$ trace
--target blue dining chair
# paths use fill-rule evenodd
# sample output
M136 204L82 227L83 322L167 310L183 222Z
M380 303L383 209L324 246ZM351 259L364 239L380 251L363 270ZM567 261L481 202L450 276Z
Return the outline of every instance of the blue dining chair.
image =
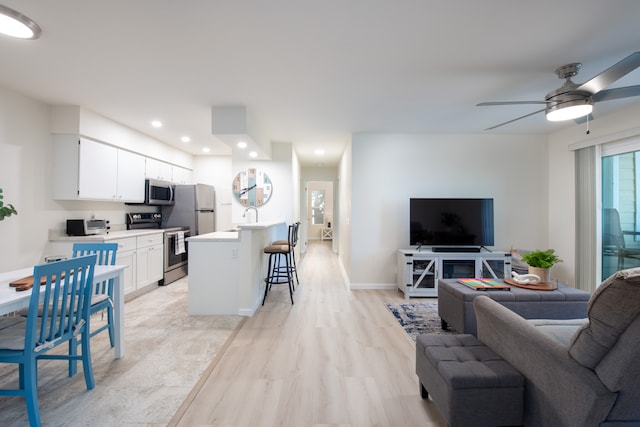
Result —
M106 311L107 317L107 322L103 325L90 332L90 338L103 331L108 330L111 347L114 347L113 280L114 279L94 284L91 300L90 315L97 313ZM74 243L72 248L73 258L93 254L97 255L96 265L115 265L116 261L116 255L118 247L118 243ZM72 376L76 373L76 362L71 359L69 369L69 375ZM70 345L70 353L75 354L79 342L75 339Z
M82 257L36 266L33 273L34 285L30 299L27 317L17 316L0 318L0 363L11 363L18 364L19 381L17 389L0 389L0 395L25 396L28 417L31 426L40 426L41 422L37 394L37 361L42 359L67 360L82 360L83 368L87 390L95 387L90 350L90 338L88 333L90 321L89 311L96 255ZM48 354L48 352L59 345L75 340L79 335L81 344L81 355L61 354Z

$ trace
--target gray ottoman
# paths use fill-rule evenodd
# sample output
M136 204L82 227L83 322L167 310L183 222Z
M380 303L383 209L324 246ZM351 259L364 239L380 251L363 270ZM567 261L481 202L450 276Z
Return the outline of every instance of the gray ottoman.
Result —
M444 335L426 334L417 336L416 345L416 369L423 399L430 396L451 427L468 426L512 426L523 425L524 378L518 371L471 335Z
M496 301L526 319L553 319L558 320L587 318L587 307L591 294L581 290L560 284L556 290L549 291L530 290L512 286L510 291L479 291L468 287L453 279L441 279L438 283L438 312L445 330L449 325L457 332L467 334L477 335L475 312L473 308L473 299L479 295L484 295Z

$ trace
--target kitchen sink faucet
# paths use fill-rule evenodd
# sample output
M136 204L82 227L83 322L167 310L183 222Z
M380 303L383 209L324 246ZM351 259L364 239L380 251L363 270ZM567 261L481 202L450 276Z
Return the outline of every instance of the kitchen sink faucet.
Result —
M255 212L255 215L256 221L254 222L258 223L258 211L256 207L252 206L246 208L243 214L243 218L247 217L246 216L247 211L252 210L256 211Z

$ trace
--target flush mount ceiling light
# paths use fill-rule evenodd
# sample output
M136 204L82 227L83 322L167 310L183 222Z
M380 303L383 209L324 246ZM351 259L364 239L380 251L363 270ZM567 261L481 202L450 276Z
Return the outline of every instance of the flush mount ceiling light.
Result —
M162 127L162 122L159 120L153 120L151 123L152 126L156 128L158 128Z
M593 103L590 94L577 90L578 85L572 82L569 78L576 74L578 69L577 64L569 64L576 66L569 71L564 71L569 74L560 74L568 79L562 87L547 94L546 98L547 104L545 110L547 120L552 121L563 121L576 119L587 115L591 113L593 109Z
M0 5L0 33L6 35L17 38L26 39L37 39L41 34L41 28L33 21L29 18L14 10L3 5Z
M239 141L237 144L237 147L241 149L243 149L247 148L247 143L243 141Z
M181 139L182 142L185 143L189 143L191 140L189 136L182 136Z
M575 101L571 101L559 104L552 104L546 108L546 118L550 121L563 121L576 119L587 115L591 113L593 109L593 105L590 101L579 100Z
M324 155L325 154L325 150L323 149L316 149L314 152L315 155L320 156Z

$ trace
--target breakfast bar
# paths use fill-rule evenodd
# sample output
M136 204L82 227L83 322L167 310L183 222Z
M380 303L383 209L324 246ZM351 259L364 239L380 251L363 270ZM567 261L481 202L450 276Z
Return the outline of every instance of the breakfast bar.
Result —
M286 223L282 221L244 224L239 225L237 231L216 232L199 235L187 239L189 246L188 305L189 315L231 315L252 316L259 306L264 290L264 279L266 272L266 258L263 253L263 248L275 240L286 237Z

